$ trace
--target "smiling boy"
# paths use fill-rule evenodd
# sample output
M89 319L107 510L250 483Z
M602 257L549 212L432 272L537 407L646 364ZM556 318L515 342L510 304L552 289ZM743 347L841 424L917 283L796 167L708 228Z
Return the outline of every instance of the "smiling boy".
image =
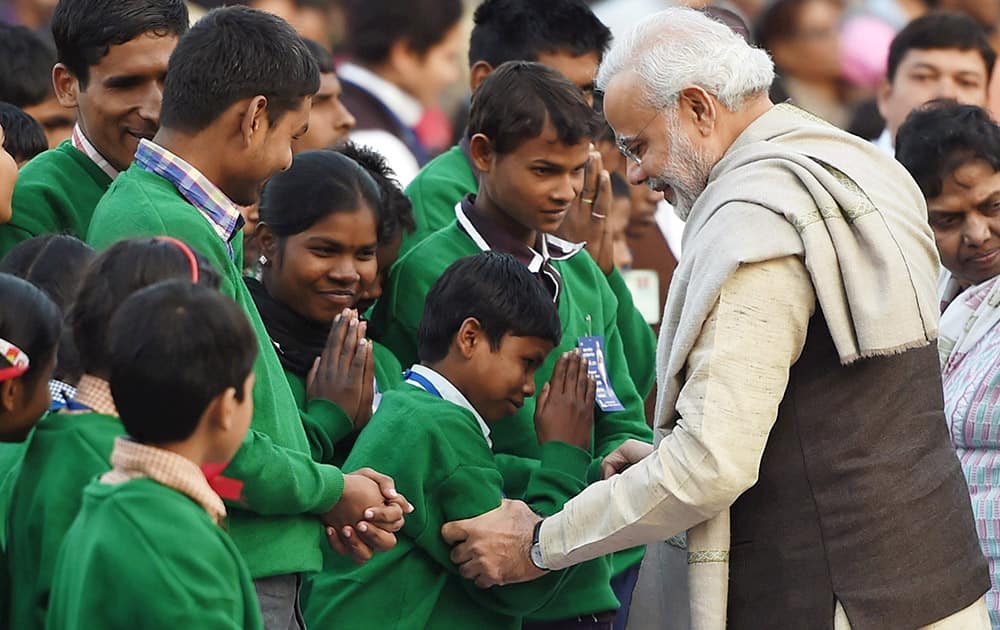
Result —
M67 233L84 239L95 207L116 176L129 166L141 138L152 138L158 129L163 83L170 54L188 27L188 13L183 0L125 0L111 3L98 0L61 0L52 19L58 62L52 70L53 83L60 105L77 111L77 122L72 138L39 156L23 169L14 192L12 221L0 228L0 257L19 242L44 233Z

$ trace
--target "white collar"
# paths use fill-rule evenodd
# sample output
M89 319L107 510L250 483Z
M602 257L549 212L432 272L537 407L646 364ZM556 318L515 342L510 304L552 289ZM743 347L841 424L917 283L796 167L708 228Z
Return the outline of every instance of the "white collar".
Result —
M474 415L488 445L492 450L492 441L490 437L490 428L478 412L461 392L445 377L431 368L418 364L412 366L410 371L421 376L432 384L438 391L442 399L466 409ZM415 380L408 380L407 382L426 391L425 387Z
M420 121L424 113L424 108L419 101L394 84L382 78L364 67L346 61L338 69L339 78L355 84L367 90L376 97L397 116L404 125L411 128L415 127Z
M528 247L532 255L532 259L527 263L528 270L532 273L539 273L544 263L549 260L566 260L577 254L585 247L586 243L574 243L546 233L541 235L541 252L537 252L534 248ZM491 247L486 239L475 227L462 208L462 201L455 205L456 219L462 228L483 252L491 251ZM550 252L550 247L554 248L556 252Z
M891 133L887 127L882 133L873 143L875 146L891 157L895 156L894 142Z
M113 180L116 178L119 172L94 146L85 135L79 123L74 126L71 137L71 141L74 147L90 159L106 174Z

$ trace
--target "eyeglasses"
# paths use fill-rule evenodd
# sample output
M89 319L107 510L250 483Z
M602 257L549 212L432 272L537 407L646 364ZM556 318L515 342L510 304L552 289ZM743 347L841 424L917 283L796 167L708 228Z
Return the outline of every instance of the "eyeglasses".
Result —
M623 137L616 137L616 145L620 153L628 159L638 165L641 165L642 159L635 151L631 145L635 144L649 126L662 114L664 110L660 110L644 124L638 133L633 137L631 141L627 143Z

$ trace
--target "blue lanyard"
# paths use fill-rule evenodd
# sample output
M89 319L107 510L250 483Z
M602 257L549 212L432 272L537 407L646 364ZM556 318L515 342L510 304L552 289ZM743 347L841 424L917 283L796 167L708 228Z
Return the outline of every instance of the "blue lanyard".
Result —
M409 381L425 390L429 393L439 398L443 398L438 389L425 377L408 369L403 376L405 381Z
M78 402L74 399L68 399L65 404L65 408L72 411L82 411L89 412L94 410L89 406Z

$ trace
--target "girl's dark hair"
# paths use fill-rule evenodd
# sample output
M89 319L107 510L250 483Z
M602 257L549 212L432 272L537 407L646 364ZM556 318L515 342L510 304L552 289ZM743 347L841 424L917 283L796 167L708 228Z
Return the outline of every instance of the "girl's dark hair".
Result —
M19 243L0 261L0 272L10 274L26 280L46 292L63 313L69 313L85 272L95 255L94 250L77 238L67 235L50 234L36 237ZM57 365L53 378L75 385L83 373L71 328L66 321L63 326L59 347Z
M109 369L108 327L117 309L129 295L141 289L164 280L177 279L192 280L194 276L190 260L186 252L175 242L154 238L119 241L99 255L93 262L84 278L75 302L69 316L75 343L80 354L80 362L84 372L104 377ZM207 260L194 251L197 268L198 284L218 289L220 277Z
M392 241L403 233L411 233L415 231L416 225L412 209L412 203L403 191L394 171L388 164L384 156L370 147L347 142L336 150L363 166L379 187L381 199L379 210L378 233L378 243L384 244Z
M358 209L364 202L375 212L378 221L380 212L380 189L366 170L353 160L333 150L304 151L296 155L290 168L272 177L264 189L259 211L260 222L267 224L278 237L287 237L303 232L328 215L340 212L349 212Z
M59 308L46 293L26 280L4 273L0 273L0 337L11 343L27 354L30 362L29 368L24 377L29 382L33 383L39 371L51 361L58 345L61 327L62 314Z
M18 107L6 102L0 102L0 125L4 132L3 148L18 162L24 162L29 160L48 149L48 145L44 130L40 123L28 114Z

